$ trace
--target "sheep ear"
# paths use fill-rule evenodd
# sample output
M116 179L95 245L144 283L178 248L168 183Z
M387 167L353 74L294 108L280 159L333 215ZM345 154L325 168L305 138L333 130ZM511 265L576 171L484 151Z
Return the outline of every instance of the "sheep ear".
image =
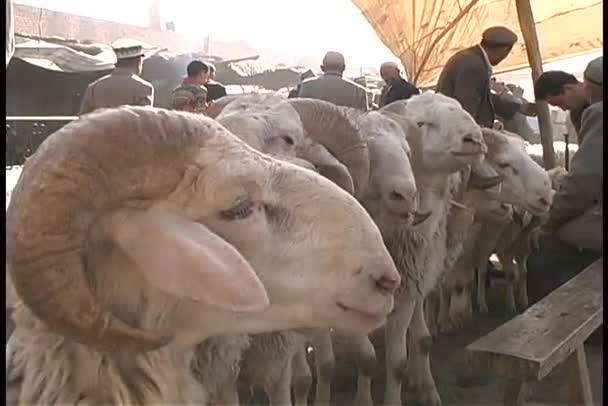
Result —
M147 281L166 293L182 298L187 298L207 305L232 311L251 311L264 309L270 304L266 290L252 268L234 247L203 225L165 210L151 209L145 211L129 212L113 222L112 233L115 240L140 268Z
M349 193L349 194L354 195L355 190L353 180L348 168L337 159L321 144L313 144L302 149L298 152L309 162L312 163L320 174L330 180Z

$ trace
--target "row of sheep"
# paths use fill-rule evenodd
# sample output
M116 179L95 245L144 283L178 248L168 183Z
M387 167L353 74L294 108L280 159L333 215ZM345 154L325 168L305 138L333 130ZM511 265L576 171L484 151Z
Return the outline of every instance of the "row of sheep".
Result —
M7 343L7 394L10 403L192 403L216 405L239 404L238 388L263 389L273 405L307 404L313 375L307 357L307 346L314 347L315 404L328 405L335 361L334 340L356 361L359 375L355 403L371 404L371 377L378 363L370 334L384 329L386 381L383 404L401 404L401 386L406 377L424 404L441 404L430 368L431 333L466 319L473 311L465 293L473 287L479 258L471 258L482 234L495 223L516 224L520 233L548 212L554 195L549 174L530 157L520 136L479 127L453 98L427 93L366 113L315 100L282 98L273 94L221 98L209 113L214 119L161 110L127 107L91 113L51 136L27 162L12 195L7 214L7 266L16 294L14 303L7 303L16 326ZM498 247L488 247L488 256Z

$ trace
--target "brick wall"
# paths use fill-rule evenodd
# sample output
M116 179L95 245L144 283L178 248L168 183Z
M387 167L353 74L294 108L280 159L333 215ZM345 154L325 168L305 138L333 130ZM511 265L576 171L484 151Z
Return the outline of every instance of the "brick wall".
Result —
M186 37L173 32L167 32L144 27L134 26L70 14L19 4L14 4L15 34L24 34L44 37L57 36L72 40L89 41L96 43L109 44L120 38L130 38L143 41L157 47L165 48L173 52L195 52L202 51L204 47L204 38Z

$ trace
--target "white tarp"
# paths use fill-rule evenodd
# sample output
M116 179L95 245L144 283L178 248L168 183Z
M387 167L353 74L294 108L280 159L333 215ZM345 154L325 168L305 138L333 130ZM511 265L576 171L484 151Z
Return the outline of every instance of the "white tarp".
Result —
M95 44L101 51L94 55L79 51L68 46L41 40L26 38L17 36L17 40L15 46L14 57L21 59L29 63L49 70L73 73L112 70L116 62L116 55L110 46ZM154 54L160 52L158 48L144 47L147 49L145 57L149 57Z
M14 24L14 13L13 0L6 0L6 55L6 66L8 67L9 62L14 52L15 45Z

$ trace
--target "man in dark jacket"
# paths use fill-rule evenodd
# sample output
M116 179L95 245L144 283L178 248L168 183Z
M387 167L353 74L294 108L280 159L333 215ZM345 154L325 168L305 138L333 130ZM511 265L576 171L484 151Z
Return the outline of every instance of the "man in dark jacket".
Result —
M584 110L590 105L585 97L585 92L583 83L579 82L576 77L568 73L561 71L547 71L540 75L534 86L535 96L536 100L542 100L565 111L570 111L570 119L577 134L579 146L582 142L580 135L581 123Z
M207 89L207 101L210 102L218 99L221 97L226 96L226 90L223 84L219 82L215 81L215 77L216 69L214 65L208 62L206 63L209 67L209 78L205 85Z
M599 57L589 63L584 74L585 94L590 105L583 114L581 129L582 142L572 160L570 172L564 177L554 198L548 218L544 225L533 234L532 243L539 249L530 255L528 262L528 288L530 303L538 301L565 282L575 276L596 260L603 256L603 58Z
M490 128L494 126L495 112L509 120L518 110L527 115L534 115L534 105L529 103L521 104L513 102L500 101L496 98L492 99L490 88L490 79L492 75L492 67L497 65L507 57L517 40L517 35L506 27L498 26L486 29L482 35L481 44L459 51L448 60L441 73L437 85L437 92L444 94L459 101L462 106L474 119L481 126Z
M382 91L382 96L380 102L380 107L391 103L397 100L406 100L415 95L420 94L420 91L413 85L401 77L401 73L398 65L394 62L384 62L380 68L380 75L386 84L385 88Z

